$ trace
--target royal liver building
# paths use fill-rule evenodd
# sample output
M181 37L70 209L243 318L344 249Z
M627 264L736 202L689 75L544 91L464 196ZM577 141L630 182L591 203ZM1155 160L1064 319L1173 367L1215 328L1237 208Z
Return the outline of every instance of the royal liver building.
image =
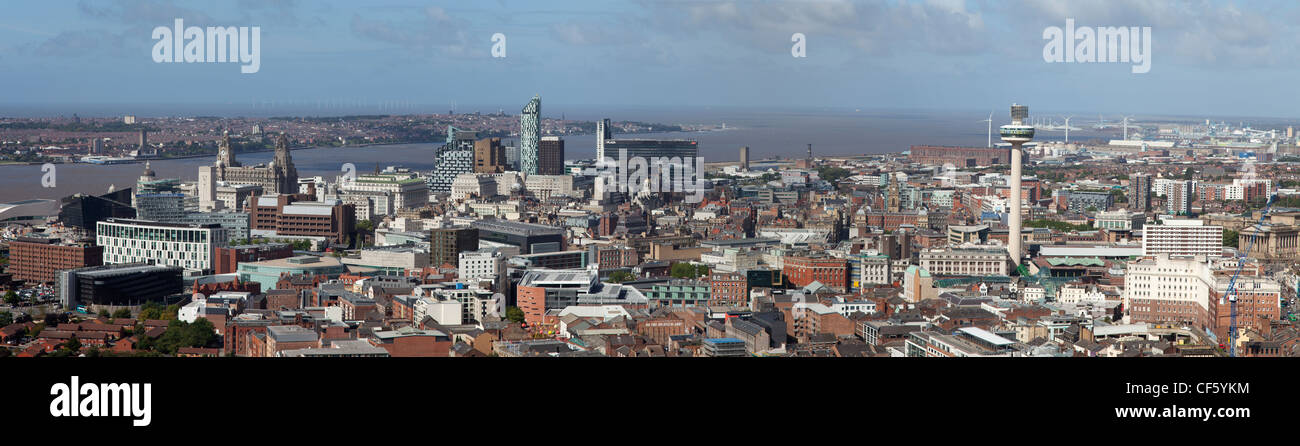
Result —
M283 133L279 134L276 140L274 158L268 165L242 166L236 159L230 144L230 138L227 132L219 145L219 151L217 159L213 166L201 166L199 177L200 201L212 202L219 186L232 186L249 185L260 186L262 195L283 193L287 194L298 193L298 175L290 154L287 136Z
M230 142L228 134L224 136L219 148L219 154L215 167L215 174L216 180L232 184L250 184L263 186L263 194L284 193L296 193L298 189L298 176L288 148L288 140L286 134L282 133L276 139L274 158L270 164L247 167L242 166L235 159L233 151L230 147Z

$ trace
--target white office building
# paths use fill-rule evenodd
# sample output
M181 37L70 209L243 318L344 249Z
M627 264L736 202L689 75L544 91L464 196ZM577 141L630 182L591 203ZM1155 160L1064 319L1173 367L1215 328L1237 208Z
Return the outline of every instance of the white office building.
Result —
M208 271L213 269L213 260L216 247L225 246L228 242L228 230L217 224L194 224L166 223L129 219L108 219L97 223L97 245L103 246L103 263L107 265L143 262L158 265L178 266L190 271Z
M1202 220L1194 219L1167 219L1158 224L1148 224L1143 227L1143 256L1154 256L1158 254L1185 255L1203 255L1218 256L1222 255L1223 245L1223 227L1205 225Z
M343 195L356 194L365 196L382 195L392 197L392 211L420 208L428 204L429 188L425 180L410 172L385 172L375 174L359 175L353 180L346 180L341 183L340 190Z
M500 279L505 276L505 255L498 249L485 249L483 250L462 252L458 254L458 271L460 280L464 282L475 283L483 281L492 282L495 286L499 285Z

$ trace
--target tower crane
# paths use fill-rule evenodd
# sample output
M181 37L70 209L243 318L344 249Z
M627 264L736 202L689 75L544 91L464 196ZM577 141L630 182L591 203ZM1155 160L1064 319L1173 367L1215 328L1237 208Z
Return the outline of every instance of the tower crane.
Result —
M1253 247L1256 237L1252 236L1247 246L1246 251L1238 254L1238 263L1237 268L1230 281L1227 293L1230 309L1229 343L1228 348L1230 357L1235 357L1237 340L1237 312L1238 308L1237 289L1237 280L1243 268L1246 259ZM1267 215L1274 201L1275 195L1270 196L1257 224L1257 226L1262 226Z

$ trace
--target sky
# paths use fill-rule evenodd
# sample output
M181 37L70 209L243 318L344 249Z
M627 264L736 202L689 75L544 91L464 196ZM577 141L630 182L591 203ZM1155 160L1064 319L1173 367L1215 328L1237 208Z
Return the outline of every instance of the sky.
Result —
M1014 102L1030 104L1037 110L1220 116L1298 117L1300 62L1300 1L1137 0L1121 1L1008 0L598 1L318 1L290 0L182 1L152 0L95 1L7 2L0 22L0 115L22 109L59 110L62 104L230 104L302 103L393 104L393 111L443 112L454 102L460 111L505 109L514 114L536 93L548 104L595 106L999 110ZM234 63L154 63L154 27L170 27L178 17L188 26L257 26L261 29L260 70L246 75ZM1043 59L1045 27L1065 27L1066 18L1081 26L1151 27L1151 70L1135 75L1127 63L1048 63ZM806 57L792 57L792 34L803 33ZM505 35L505 57L492 57L495 33Z

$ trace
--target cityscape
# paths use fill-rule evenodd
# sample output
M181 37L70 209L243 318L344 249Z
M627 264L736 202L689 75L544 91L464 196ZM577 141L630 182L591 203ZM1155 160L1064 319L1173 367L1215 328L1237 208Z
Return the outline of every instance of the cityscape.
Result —
M1300 357L1296 307L1300 273L1300 118L1246 102L1222 112L1214 90L1203 108L1148 83L1183 64L1161 40L1161 29L1132 27L1133 52L1079 56L1071 39L1064 57L1038 59L1039 33L1074 36L1074 20L1053 16L1027 34L1034 70L1111 70L1141 87L1117 87L1110 104L1022 78L962 96L942 91L919 99L894 97L889 80L867 99L841 91L860 87L819 77L785 89L751 85L824 48L837 55L876 45L819 46L817 30L779 29L774 62L751 79L724 68L708 86L672 85L659 66L717 58L719 66L765 53L765 48L724 56L660 52L632 62L600 51L595 35L623 44L612 30L559 23L545 29L563 44L586 45L603 65L565 58L578 80L556 75L534 31L494 33L468 24L469 10L407 5L416 23L437 31L402 34L385 27L405 23L353 16L346 29L387 49L435 49L434 70L459 74L398 81L391 72L423 70L424 59L357 76L359 62L340 64L340 81L417 98L337 104L335 84L283 68L317 56L286 56L281 35L241 22L220 35L224 22L193 10L204 5L143 2L140 9L85 3L65 6L88 18L120 17L135 36L123 44L157 80L125 81L119 96L92 79L75 87L87 106L57 88L17 92L18 100L0 109L0 357L129 357L378 358L382 357L849 358L1006 357L1011 358ZM688 2L686 18L737 26L786 12L799 24L881 6L871 2ZM133 95L167 87L180 68L199 71L195 100L164 111ZM979 30L997 13L969 6L942 11ZM767 109L743 102L770 93L777 104L797 96L808 100ZM590 89L608 65L638 68ZM693 96L717 103L731 96L744 112L690 102ZM968 51L967 44L936 35L942 51ZM1106 28L1098 27L1084 49L1105 48ZM468 67L498 62L510 68L476 75ZM259 103L281 88L291 107ZM834 20L825 40L852 33ZM600 14L636 14L635 6L618 5ZM1147 87L1169 102L1146 96L1124 102ZM0 35L26 31L0 22ZM262 75L278 82L236 84Z
M212 120L189 134L220 132L214 155L185 179L160 177L150 166L184 141L145 142L145 130L134 148L93 148L103 139L49 127L25 129L23 141L55 140L89 153L48 165L102 162L98 152L140 171L136 183L103 193L10 202L0 208L6 246L4 351L13 356L113 356L402 357L530 356L719 357L728 356L963 357L1295 356L1298 333L1294 327L1300 206L1295 127L1261 129L1227 123L1092 122L1092 130L1115 137L1066 141L1066 126L1031 116L1028 105L1010 105L1009 124L989 129L985 146L913 145L895 154L819 157L810 142L799 155L758 159L744 146L734 148L738 162L709 162L702 170L680 169L709 151L690 139L653 139L605 118L594 123L596 160L565 155L569 126L543 125L541 99L535 96L512 115L341 117L333 124L366 141L383 141L374 121L407 123L445 141L430 144L433 169L352 166L331 177L299 175L290 145L319 144L328 134L295 135L302 123ZM648 160L639 170L608 172L614 157ZM241 152L270 145L270 162L241 163ZM655 188L658 161L672 163L662 184L678 179L682 189ZM428 123L457 122L435 132Z

